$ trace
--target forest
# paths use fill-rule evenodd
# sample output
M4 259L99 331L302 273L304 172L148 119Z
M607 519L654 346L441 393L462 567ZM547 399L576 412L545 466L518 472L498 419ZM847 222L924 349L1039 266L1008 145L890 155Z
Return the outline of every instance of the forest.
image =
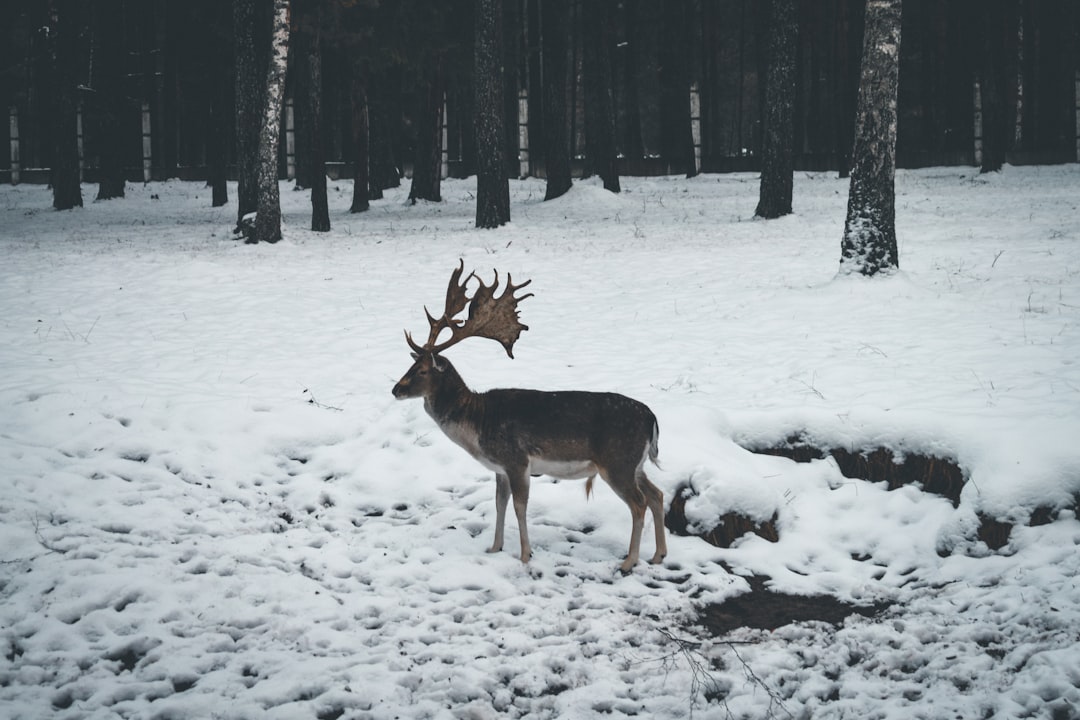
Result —
M574 176L592 174L609 140L619 175L757 170L761 166L768 41L774 34L767 3L754 0L621 1L513 0L500 5L504 158L511 177L544 176L549 163L545 124L560 124ZM236 73L246 47L264 67L270 42L271 2L202 0L6 0L0 8L0 103L10 118L0 129L0 182L46 182L61 139L76 133L83 180L94 182L111 166L127 180L236 177L243 78ZM466 0L294 0L291 11L278 172L307 188L310 160L319 155L330 177L354 177L360 153L368 154L373 193L413 173L418 152L437 159L442 177L465 177L476 172L474 59L476 3ZM1077 99L1080 9L1073 0L905 0L903 5L896 158L899 168L951 165L1058 163L1077 160ZM865 8L861 0L794 1L793 160L795 169L844 171L850 159ZM607 99L614 130L589 133L591 110ZM64 103L74 108L72 122L62 119Z

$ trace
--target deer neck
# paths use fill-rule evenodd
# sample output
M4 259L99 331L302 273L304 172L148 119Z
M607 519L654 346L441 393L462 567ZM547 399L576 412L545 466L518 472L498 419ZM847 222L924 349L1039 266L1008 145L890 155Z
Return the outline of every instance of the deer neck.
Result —
M424 398L425 411L444 429L450 425L472 424L479 409L481 397L470 389L451 364L447 363L442 379L433 392Z

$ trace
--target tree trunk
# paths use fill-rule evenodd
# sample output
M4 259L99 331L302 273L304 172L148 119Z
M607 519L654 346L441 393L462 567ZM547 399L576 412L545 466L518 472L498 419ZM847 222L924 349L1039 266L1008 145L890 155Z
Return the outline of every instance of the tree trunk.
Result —
M122 3L117 0L96 0L94 7L93 47L95 59L88 106L92 111L92 119L88 124L97 130L99 186L96 201L125 197L123 111L125 102L123 88L125 49L123 43L122 25L117 21L122 15Z
M688 53L689 35L686 14L688 10L684 0L664 0L660 55L661 97L661 153L670 171L684 173L690 178L698 173L694 163L689 94L690 87Z
M400 118L400 110L396 93L400 84L398 74L395 70L388 70L384 74L373 77L368 86L368 103L370 170L370 199L383 199L383 189L399 187L401 183L401 176L394 134L397 124L392 120L392 116Z
M899 266L895 224L895 159L897 128L897 97L901 20L901 0L867 0L863 52L854 148L847 213L842 244L840 270L842 274L859 273L868 276L895 271Z
M54 26L52 32L55 91L56 95L52 130L53 152L52 184L53 188L53 207L58 210L65 210L83 206L81 191L77 138L77 116L78 106L76 74L80 66L78 54L79 12L80 3L76 0L58 0L55 4Z
M475 24L474 84L475 88L475 123L477 154L477 179L476 228L495 228L510 221L508 173L504 155L503 118L503 75L501 71L503 31L502 0L477 0Z
M620 189L615 141L616 131L612 70L613 30L612 26L614 5L610 0L595 0L583 4L582 11L585 96L586 156L588 169L600 176L607 190L618 193Z
M628 41L622 45L624 75L624 98L620 104L625 115L625 133L622 144L623 155L630 160L632 168L644 158L644 149L640 108L640 94L638 84L640 60L639 43L635 33L639 32L639 20L638 3L644 0L626 0L623 4L623 22Z
M759 201L755 214L763 218L777 218L792 212L795 74L798 21L795 0L770 0L770 32L768 70L764 114L764 136Z
M264 13L260 11L263 4L256 0L233 0L233 15L235 66L236 73L235 86L236 158L238 181L237 193L238 197L237 227L242 229L244 217L256 211L258 206L258 157L260 114L264 101L266 75L264 47L266 43Z
M267 69L265 98L260 127L258 159L258 204L253 242L276 242L281 239L281 219L280 192L278 178L278 155L281 113L287 61L289 34L289 0L274 0L270 56Z
M417 124L416 151L409 197L411 203L421 200L441 202L441 164L443 104L443 58L433 55L427 62L424 81L421 83Z
M214 66L208 69L212 92L210 104L207 147L209 171L208 183L212 192L212 207L220 207L228 204L227 176L227 147L225 139L230 127L230 118L228 96L230 78L224 69L228 67L230 60L227 42L228 35L212 36L211 57L215 58ZM224 34L230 31L231 25L231 9L228 3L220 3L215 6L215 22Z
M569 35L569 6L567 0L544 0L541 7L542 37L544 154L546 173L546 201L562 196L571 189L570 140L568 134L568 115L567 100L568 88L567 43Z
M302 93L305 110L305 133L307 140L307 156L303 164L306 168L307 182L311 190L312 219L311 230L318 232L328 232L331 228L328 205L325 161L323 148L321 99L322 95L322 58L321 7L318 1L302 0L304 15L300 30L307 37L303 49L305 57L302 65L307 71Z
M517 177L520 171L519 154L518 95L522 82L520 70L522 47L522 20L521 5L516 2L502 4L503 22L503 55L502 59L503 87L503 123L504 161L507 166L507 177Z
M363 75L358 63L354 63L351 72L350 85L351 125L355 149L354 161L355 165L352 199L350 213L366 212L369 208L369 111L366 88Z
M999 171L1003 166L1014 135L1012 119L1007 109L1008 77L1010 48L1015 41L1019 19L1016 0L988 0L982 5L983 10L979 18L982 34L982 51L980 79L983 125L983 145L981 173Z

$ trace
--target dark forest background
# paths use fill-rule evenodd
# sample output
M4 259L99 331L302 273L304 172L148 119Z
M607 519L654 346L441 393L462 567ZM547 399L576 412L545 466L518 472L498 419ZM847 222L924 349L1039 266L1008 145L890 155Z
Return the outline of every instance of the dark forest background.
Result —
M74 31L84 179L92 182L104 156L118 156L128 179L206 179L216 164L235 175L235 39L232 3L219 0L4 0L0 4L0 103L10 120L0 124L0 181L11 181L14 162L22 181L47 182L54 149L49 135L55 113L55 20L60 5ZM610 59L620 175L687 172L686 126L699 118L700 171L759 170L765 71L769 36L768 3L758 0L595 0L607 8L598 33L592 0L570 0L564 47L569 74L567 119L576 174L587 169L585 105L588 52L599 42ZM994 142L1013 164L1077 161L1080 70L1080 3L1076 0L903 0L897 166L978 165L982 142ZM450 177L475 174L476 162L472 98L474 7L472 0L301 0L295 3L286 89L289 141L281 143L281 176L302 172L313 105L305 97L311 72L304 60L304 38L320 38L319 145L331 176L353 177L357 147L355 84L360 83L370 119L371 158L381 157L402 175L411 172L418 131L428 117L432 87L445 94L446 155ZM846 169L852 141L863 27L864 0L802 0L798 6L794 163L797 170ZM513 0L503 3L504 79L509 159L516 172L542 175L544 0ZM516 147L521 94L528 97L528 154ZM992 115L1005 130L997 139L984 138L977 128ZM690 88L699 92L700 111L692 109Z

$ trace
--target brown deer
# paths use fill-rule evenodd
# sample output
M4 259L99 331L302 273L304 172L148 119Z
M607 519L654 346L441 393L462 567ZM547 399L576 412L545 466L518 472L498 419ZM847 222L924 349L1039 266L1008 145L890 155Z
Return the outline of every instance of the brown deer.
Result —
M519 389L496 389L481 393L471 391L442 352L468 337L482 337L498 341L513 359L513 345L527 327L520 322L516 303L533 295L513 296L532 281L514 285L508 274L504 292L497 298L498 271L490 287L472 273L460 283L464 262L451 274L443 316L435 320L425 309L430 326L428 341L420 346L405 332L415 363L393 388L393 395L400 399L423 397L425 409L446 435L496 475L496 524L494 541L488 553L502 550L507 502L512 497L520 535L521 561L528 562L531 556L526 519L531 476L546 475L561 479L587 479L586 495L590 494L595 476L600 475L631 510L632 528L628 554L619 569L627 575L637 562L646 509L651 510L655 528L656 551L650 562L659 564L666 555L663 494L647 477L643 468L647 459L657 464L659 426L653 412L643 403L619 394L575 391L548 392ZM471 298L467 294L466 285L475 277L479 285ZM441 332L450 330L448 339L438 342ZM456 318L468 305L468 315L465 319Z

